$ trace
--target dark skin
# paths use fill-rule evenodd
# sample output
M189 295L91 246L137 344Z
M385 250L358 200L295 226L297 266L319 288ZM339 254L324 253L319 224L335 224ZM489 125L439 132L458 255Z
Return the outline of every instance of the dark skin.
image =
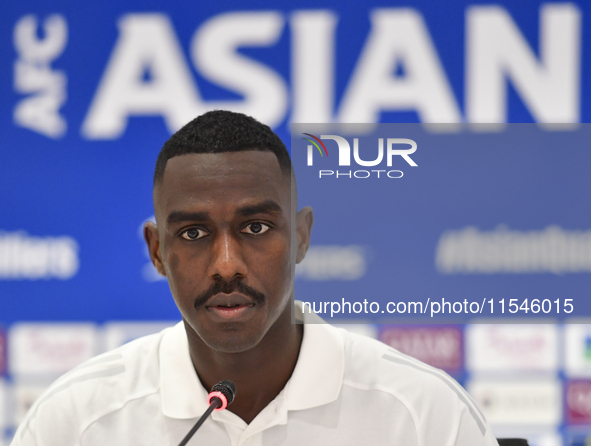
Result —
M248 423L279 394L289 379L296 365L303 333L303 326L291 323L291 303L293 299L293 267L303 259L308 248L313 220L312 210L306 207L299 211L292 222L292 200L290 176L282 171L273 152L244 151L230 153L181 155L168 160L163 178L154 188L154 203L157 225L148 222L143 230L153 263L159 273L168 278L172 294L181 313L187 333L191 358L200 381L208 390L220 380L229 379L235 383L238 391L230 410Z

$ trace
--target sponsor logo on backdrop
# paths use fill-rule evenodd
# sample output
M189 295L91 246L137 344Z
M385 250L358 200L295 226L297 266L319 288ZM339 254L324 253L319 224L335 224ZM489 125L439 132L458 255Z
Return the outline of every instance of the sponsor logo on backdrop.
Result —
M351 166L351 146L346 138L336 135L321 135L320 138L308 133L303 133L310 138L302 138L311 144L307 144L307 166L314 166L314 156L317 150L322 158L326 155L327 160L329 154L326 146L322 140L332 140L336 142L338 147L338 166ZM402 170L380 169L367 169L353 170L328 168L331 164L324 163L325 169L320 169L318 173L320 179L327 178L335 178L364 179L372 177L377 178L402 178L403 174ZM417 149L417 143L413 140L402 138L386 138L387 149L386 154L386 168L392 167L393 156L401 156L410 166L417 167L416 163L410 157ZM384 138L378 138L377 143L378 150L376 159L370 160L363 160L360 155L359 138L353 138L353 157L356 165L366 167L376 167L384 160ZM401 145L406 146L410 145L410 148L400 148Z
M77 274L79 267L79 245L73 238L68 236L54 237L49 236L43 237L30 236L25 231L10 232L0 231L0 280L7 280L70 279Z
M497 371L501 372L518 371L554 371L558 369L558 328L552 324L510 325L478 324L466 326L466 356L467 368L472 371Z
M94 324L74 323L20 323L12 326L9 333L9 372L14 375L62 374L98 353L97 345L98 341L97 329Z
M476 380L469 382L467 388L489 423L493 425L510 426L528 425L533 426L554 426L560 424L562 417L562 398L561 385L558 380L535 380L531 379L527 381L494 381Z
M450 373L457 373L463 369L463 347L462 330L457 326L441 327L434 326L428 327L398 327L393 326L383 328L378 339L397 350L435 367L440 368Z
M343 246L337 245L315 245L310 246L305 258L301 263L296 265L295 274L296 279L312 281L329 281L333 280L346 281L359 280L364 276L367 270L367 252L362 246L354 245Z
M576 323L578 324L565 324L564 331L565 368L566 375L573 377L591 377L591 324Z
M531 274L550 273L557 274L591 272L591 231L566 230L556 226L550 226L540 231L516 231L502 225L491 231L482 231L475 227L467 227L463 229L446 231L440 236L435 255L435 263L438 271L443 274Z
M591 380L587 380L585 381L568 381L566 384L566 422L570 424L591 424Z

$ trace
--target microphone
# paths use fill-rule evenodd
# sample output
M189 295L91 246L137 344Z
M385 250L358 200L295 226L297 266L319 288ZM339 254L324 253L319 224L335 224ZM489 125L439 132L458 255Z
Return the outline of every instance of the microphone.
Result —
M224 410L227 406L233 402L236 394L236 386L232 381L226 380L222 380L212 387L211 391L208 395L207 401L209 405L208 408L181 442L178 446L185 446L194 434L213 411L219 411Z

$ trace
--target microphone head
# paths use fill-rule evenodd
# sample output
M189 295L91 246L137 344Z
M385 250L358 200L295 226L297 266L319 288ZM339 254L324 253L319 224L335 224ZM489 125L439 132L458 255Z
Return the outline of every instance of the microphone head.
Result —
M228 380L222 380L216 384L212 387L211 392L216 392L216 391L221 393L226 397L228 405L232 403L235 397L236 393L236 386L232 381Z

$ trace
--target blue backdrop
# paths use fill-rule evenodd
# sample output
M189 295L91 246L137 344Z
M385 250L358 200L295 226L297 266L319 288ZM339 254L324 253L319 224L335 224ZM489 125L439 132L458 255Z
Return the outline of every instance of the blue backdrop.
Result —
M584 205L586 149L565 147L562 141L584 135L584 128L537 126L536 139L556 142L542 150L526 140L509 149L492 147L499 141L520 140L508 128L477 130L466 122L586 122L591 118L586 43L591 41L585 19L589 4L501 3L494 7L472 2L433 2L350 4L335 2L260 3L246 10L239 3L189 4L106 2L85 5L55 2L50 7L27 1L4 3L0 20L0 126L3 160L0 165L1 239L0 278L1 322L8 323L24 318L32 320L85 320L174 318L178 316L164 281L146 281L148 259L137 229L152 215L151 178L155 159L162 144L176 127L207 108L227 107L250 113L271 124L288 145L290 121L309 122L446 122L466 124L455 132L432 137L445 147L417 151L420 176L403 178L391 196L384 191L355 215L381 226L374 231L357 231L346 241L350 229L329 198L302 189L301 203L314 203L319 216L313 242L318 245L362 245L366 251L361 261L366 270L349 289L349 293L430 295L446 283L460 295L499 295L502 289L513 297L577 293L584 285L589 269L559 271L562 275L540 268L530 273L438 271L435 259L439 238L446 231L458 231L473 225L480 231L490 231L500 225L523 232L542 231L553 224L566 231L587 229L589 216ZM325 293L340 285L334 276L315 277L301 273L297 282L303 293ZM387 246L380 242L388 224L392 226ZM392 287L380 279L385 274L396 282ZM415 238L398 236L413 227ZM403 205L417 201L411 212Z
M69 366L101 350L93 334L97 326L109 333L102 347L109 348L162 325L139 328L100 325L109 321L164 321L180 319L166 283L152 269L141 233L142 224L152 217L152 174L157 155L164 141L183 124L206 110L224 108L247 113L270 125L291 149L298 176L300 205L313 205L317 217L310 252L296 272L296 298L311 302L368 301L381 303L453 301L477 302L485 310L453 315L455 323L482 316L498 316L503 304L507 321L532 315L532 300L539 299L537 317L550 321L591 315L587 297L591 259L589 150L591 111L590 3L444 1L370 2L308 1L206 2L106 1L89 3L55 1L48 4L26 0L3 2L0 9L0 335L0 429L9 438L19 420L9 401L24 409L40 391L20 386L27 373L43 373L45 386L62 363L59 347L79 340ZM591 422L591 397L591 332L585 328L538 327L496 329L473 325L411 330L372 327L386 342L447 370L465 384L479 371L537 372L552 380L509 402L511 409L497 423L529 428L526 416L542 395L553 412L533 428L551 432L536 445L585 444ZM344 136L353 152L354 138L359 138L359 157L367 162L377 158L377 138L406 138L417 142L417 150L409 155L416 167L398 155L367 168L353 158L350 165L339 165L337 143L326 134ZM79 328L69 326L35 337L38 325L23 327L19 322L90 322ZM476 383L485 404L513 393L489 383ZM313 166L307 166L308 144L302 133L312 133L326 145L328 157L313 151ZM338 320L392 322L391 313L339 315ZM403 178L355 178L355 172L374 169L401 171ZM317 123L379 123L393 126L359 128L333 127L328 134ZM535 359L512 369L510 365L531 350L542 352ZM528 309L509 314L511 299ZM429 314L418 322L450 322ZM564 314L566 299L573 299L574 313ZM336 172L320 179L319 169ZM290 133L291 123L303 124ZM464 332L468 345L464 362Z

